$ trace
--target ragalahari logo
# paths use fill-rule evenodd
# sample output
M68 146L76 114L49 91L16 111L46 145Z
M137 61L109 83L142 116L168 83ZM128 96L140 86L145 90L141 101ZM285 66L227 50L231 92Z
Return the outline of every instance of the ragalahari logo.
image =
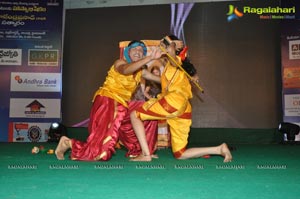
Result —
M244 14L242 12L238 11L237 7L232 6L234 5L229 5L229 10L227 14L228 15L227 20L229 22L230 22L235 19L237 19L243 16Z

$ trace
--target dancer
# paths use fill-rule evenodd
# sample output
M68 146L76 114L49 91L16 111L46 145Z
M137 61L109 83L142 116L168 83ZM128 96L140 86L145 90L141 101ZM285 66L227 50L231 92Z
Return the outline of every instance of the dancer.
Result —
M106 161L110 159L115 152L115 145L119 138L119 129L124 118L128 113L128 102L140 81L142 75L145 79L149 79L159 81L159 79L146 70L141 70L146 64L160 57L163 53L157 49L153 49L150 55L146 57L147 49L144 42L133 40L124 51L125 59L117 59L109 71L103 86L98 89L95 94L90 115L90 120L88 128L89 132L89 136L85 142L69 138L65 136L61 137L61 138L55 152L57 159L62 160L64 159L64 153L71 148L71 160L95 161L99 160Z
M168 125L170 126L171 140L171 144L174 157L178 159L182 159L197 158L206 155L222 155L224 158L224 162L229 162L232 160L232 156L226 142L218 146L210 147L203 147L187 148L188 141L188 137L190 130L191 122L191 112L192 108L189 101L192 97L191 86L190 82L185 73L177 67L177 64L181 62L180 58L176 56L176 43L170 37L166 36L161 43L161 47L166 50L168 57L163 57L161 60L165 67L161 76L162 94L158 95L158 99L151 99L145 103L142 107L131 113L131 121L135 132L142 148L142 154L135 158L130 159L133 161L151 161L152 159L145 136L145 130L142 121L147 120L167 120ZM172 56L171 61L168 56Z

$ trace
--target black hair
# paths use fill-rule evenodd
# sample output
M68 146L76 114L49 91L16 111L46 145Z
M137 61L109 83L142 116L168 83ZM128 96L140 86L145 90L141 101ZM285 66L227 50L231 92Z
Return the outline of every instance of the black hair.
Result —
M172 35L168 35L168 37L172 40L181 40L179 38L174 35L170 34Z
M194 66L187 57L183 62L182 60L182 67L190 76L194 76L197 72L196 68Z

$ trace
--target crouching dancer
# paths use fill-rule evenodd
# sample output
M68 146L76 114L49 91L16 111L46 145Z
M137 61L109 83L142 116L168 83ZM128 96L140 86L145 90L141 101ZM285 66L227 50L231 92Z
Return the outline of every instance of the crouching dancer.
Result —
M167 36L162 40L161 45L172 58L171 60L167 57L162 57L161 61L164 66L164 70L161 76L161 80L162 92L157 99L151 99L143 104L144 105L131 113L131 121L135 132L142 148L142 154L135 158L132 158L131 161L151 161L152 159L145 135L145 130L142 121L147 120L166 120L170 128L171 138L171 144L174 157L178 159L182 159L197 158L206 155L220 155L224 157L224 162L229 162L233 159L231 153L226 143L224 143L218 146L210 147L203 147L187 148L188 140L188 136L190 131L191 121L191 112L192 108L189 101L192 97L191 85L189 80L184 72L175 65L174 60L181 64L180 58L176 56L176 42Z
M124 51L125 59L120 59L116 60L110 69L103 85L95 94L93 104L90 115L90 120L88 128L89 132L89 136L85 142L69 138L65 136L61 137L61 138L55 152L57 159L63 160L66 151L71 148L71 160L96 161L100 160L105 161L109 160L115 152L115 146L119 138L119 130L123 120L129 112L128 108L128 104L134 91L139 83L142 75L146 79L151 79L151 74L145 70L142 70L143 66L155 59L161 57L161 52L157 50L153 50L149 56L147 56L147 49L144 42L133 40ZM130 147L137 148L133 146L134 142Z

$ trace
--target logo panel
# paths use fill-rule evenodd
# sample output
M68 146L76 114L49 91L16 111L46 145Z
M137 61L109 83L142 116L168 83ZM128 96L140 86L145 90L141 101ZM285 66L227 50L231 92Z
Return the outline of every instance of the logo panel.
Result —
M8 49L0 48L0 65L21 65L22 63L22 49Z
M59 56L58 50L45 50L29 49L28 56L28 65L31 66L58 66L58 62Z
M61 116L61 99L42 99L20 98L11 98L10 101L10 112L9 114L10 118L60 118Z
M23 91L36 92L60 92L61 90L61 74L59 73L30 73L16 72L12 72L11 75L11 91L18 91L25 92Z

